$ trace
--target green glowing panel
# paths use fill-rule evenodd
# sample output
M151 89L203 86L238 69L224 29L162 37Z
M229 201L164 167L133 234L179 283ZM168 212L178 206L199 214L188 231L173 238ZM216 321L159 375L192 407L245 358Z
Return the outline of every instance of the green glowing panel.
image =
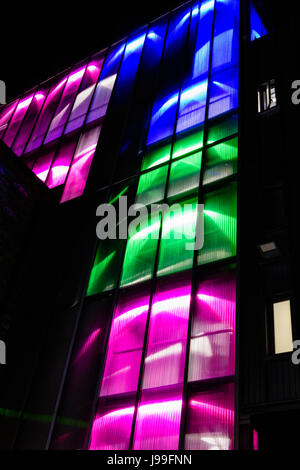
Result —
M236 183L234 182L219 190L206 194L204 200L204 242L203 247L199 250L198 259L198 264L205 264L228 258L236 255L237 210L237 192Z
M142 164L142 171L144 171L152 168L161 164L165 163L170 160L170 155L171 145L169 142L168 144L161 146L157 147L157 146L151 148L147 150L144 156Z
M146 205L159 202L164 198L165 188L168 170L168 165L164 165L164 166L154 170L141 175L139 182L136 199L136 202Z
M174 144L173 152L172 157L173 158L179 157L202 148L203 144L203 127L199 130L191 133L185 134L179 134L176 136L176 140Z
M200 175L202 152L198 152L192 155L173 162L171 165L168 193L169 198L181 197L186 197L190 196L198 190Z
M129 225L129 237L127 243L121 279L121 286L125 286L135 284L146 280L152 278L157 248L159 234L161 221L161 213L155 213L148 216L139 216L139 222L136 233L133 233Z
M209 126L208 133L207 144L211 144L222 139L234 134L238 132L238 118L236 114L228 117Z
M206 157L204 174L203 179L203 185L205 185L219 180L229 176L236 173L237 169L238 145L238 139L237 137L221 143L207 149Z
M160 246L158 269L158 276L166 275L180 271L183 271L191 268L193 264L195 234L197 217L197 199L193 198L180 203L172 204L169 211L165 212L163 217L162 236Z
M91 271L87 292L87 296L89 296L113 289L116 287L117 279L120 268L122 248L121 248L122 240L113 240L107 239L100 241L93 267Z

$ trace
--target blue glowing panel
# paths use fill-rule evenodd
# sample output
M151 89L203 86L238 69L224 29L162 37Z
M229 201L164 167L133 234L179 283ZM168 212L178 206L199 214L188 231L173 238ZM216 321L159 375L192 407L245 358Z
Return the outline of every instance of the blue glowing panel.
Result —
M178 98L178 92L173 94L165 97L154 104L152 114L148 136L147 143L149 145L172 135L174 127L177 106Z
M212 74L216 73L233 66L238 63L238 50L239 40L238 36L239 30L239 0L216 0L216 10L214 30L213 50L212 67Z
M251 2L250 11L250 30L251 28L250 36L250 40L252 41L261 37L267 34L267 31L264 25L257 12L252 3Z
M208 82L206 80L194 84L191 86L182 89L180 97L179 115L178 116L176 133L182 131L204 122L205 116L205 111L207 92L207 88Z
M135 77L139 63L145 40L146 36L146 28L144 28L137 33L130 36L126 45L125 51L120 70L118 80L118 87L119 85L119 81L122 80L122 86Z
M87 119L87 124L94 121L105 115L108 105L113 88L116 80L119 67L124 51L125 47L125 43L118 43L117 45L113 46L107 56L103 66L99 81L97 85L93 99Z
M142 67L150 70L158 67L161 59L167 26L167 17L163 17L151 25L150 26L146 37L142 62Z
M208 117L212 118L219 115L229 111L238 107L238 68L233 68L220 73L215 75L212 79L210 94L209 111Z
M199 23L198 27L195 51L194 55L192 77L194 79L201 77L207 78L206 77L208 73L209 60L211 41L213 18L214 8L215 4L215 0L206 0L201 3L199 14Z

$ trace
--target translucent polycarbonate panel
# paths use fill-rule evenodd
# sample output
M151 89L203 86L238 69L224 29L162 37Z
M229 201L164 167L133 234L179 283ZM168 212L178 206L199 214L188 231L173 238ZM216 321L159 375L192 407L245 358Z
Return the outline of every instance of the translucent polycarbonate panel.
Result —
M152 278L157 248L159 234L161 221L161 214L158 212L150 215L139 217L140 224L137 232L132 235L129 233L123 266L121 281L121 286L133 284Z
M212 28L214 9L215 0L203 0L200 7L199 14L199 22L198 26L195 50L193 64L193 69L191 78L194 79L207 76L208 72L211 42Z
M49 127L47 134L45 138L45 143L50 142L58 138L62 135L65 125L69 117L75 98L81 83L86 70L86 65L81 65L71 71L68 77L60 102L57 108L54 116Z
M12 144L21 125L31 103L34 95L34 93L30 93L32 94L27 95L19 100L19 101L12 117L5 133L3 140L8 147L11 147Z
M133 447L134 450L178 450L182 404L182 386L177 386L167 390L157 389L151 392L143 391L141 401L138 406Z
M170 160L171 145L169 142L168 144L157 147L151 147L147 149L143 158L142 167L141 169L142 171L150 169L158 165L165 163Z
M238 122L237 113L230 116L209 125L208 132L207 144L211 144L225 138L230 136L238 132Z
M66 178L69 170L70 164L72 160L75 150L77 143L77 137L63 142L59 148L56 154L50 169L47 179L46 183L49 188L53 188L60 185L64 184Z
M217 181L234 174L237 172L238 144L238 137L231 139L214 146L207 149L206 153L206 157L204 173L203 178L203 185L205 185Z
M157 275L160 276L186 270L192 267L193 263L194 246L198 211L197 208L197 200L194 198L183 202L171 204L165 212L163 218L162 234L160 246L158 268Z
M214 34L212 54L212 73L213 75L221 71L232 67L237 64L238 60L239 38L239 0L216 0L216 10L214 26Z
M250 8L250 40L252 41L261 37L267 34L267 31L262 21L251 1Z
M196 290L195 309L192 324L188 381L192 381L205 380L220 377L234 375L235 369L235 329L236 307L236 288L235 271L230 271L219 274L208 280L200 282Z
M55 149L51 149L47 150L39 154L38 159L36 160L32 170L39 179L44 182L46 181L52 161L55 154Z
M48 89L42 88L35 93L30 105L28 111L21 127L12 147L13 152L17 155L20 156L23 152L28 140L39 113L43 105L46 98L47 93Z
M290 300L284 300L286 301L277 302L273 304L273 310L274 332L275 354L279 354L293 351L293 337L292 328L291 309Z
M172 135L173 134L178 100L179 92L177 91L158 99L155 103L154 102L152 113L148 135L147 141L147 145L154 143Z
M183 88L180 95L180 100L176 131L177 133L188 129L200 124L204 122L205 116L206 99L207 95L207 89L208 85L207 80L196 82L197 83L190 84Z
M121 76L121 79L125 82L132 79L136 74L139 63L145 40L146 36L146 29L145 27L136 33L134 33L128 38L123 57L119 73L118 80Z
M88 109L100 74L104 59L104 54L102 53L96 56L88 63L84 77L79 92L76 97L67 125L65 129L64 134L66 134L79 128L83 126Z
M159 281L153 300L150 319L147 348L144 369L143 381L142 388L146 389L172 385L183 383L184 376L186 344L191 295L191 281L190 276L180 277L171 281Z
M33 150L41 146L42 144L49 125L54 114L57 108L60 98L65 86L67 81L68 75L64 75L57 78L46 98L44 105L41 111L38 119L34 128L28 144L25 149L25 153L31 152Z
M199 185L201 164L202 152L197 152L197 153L173 162L171 165L169 181L168 192L168 197L185 197L190 196L197 191Z
M187 421L187 425L185 439L185 450L233 450L234 446L234 384L225 384L216 386L205 391L191 394L188 400Z
M99 126L86 130L80 137L67 179L61 199L61 203L72 199L81 196L84 191L87 179L96 148L101 129L101 124Z
M98 248L93 267L91 271L87 292L87 296L93 295L102 292L113 289L115 289L120 267L122 248L119 240L113 240L107 239L100 242Z
M123 54L125 47L125 43L114 45L107 55L102 70L98 84L97 84L92 103L87 118L87 124L105 115L111 95L117 75L119 67Z
M102 410L101 403L93 422L89 447L90 450L128 450L130 438L133 416L135 407L133 401L132 403L120 404L121 403L106 405Z
M162 201L164 197L166 181L168 172L168 165L165 166L148 172L140 176L139 183L137 191L136 199L136 203L138 203L146 205Z
M212 79L210 94L209 111L208 117L209 119L217 116L234 109L238 107L238 68L236 67L219 73L213 76Z
M198 254L198 264L204 264L228 258L236 255L237 210L237 196L236 183L230 183L226 187L205 195L204 202L204 243Z
M17 100L12 103L3 107L2 108L0 114L0 137L1 139L3 135L7 128L9 122L17 106L18 102L18 100Z
M199 129L185 133L176 135L176 139L175 140L172 155L172 159L195 151L203 147L203 127L200 127Z
M113 317L109 339L105 368L100 392L100 396L114 395L129 392L136 391L137 388L144 337L148 311L150 295L149 289L145 288L141 291L136 289L133 292L120 292L118 303L115 311Z

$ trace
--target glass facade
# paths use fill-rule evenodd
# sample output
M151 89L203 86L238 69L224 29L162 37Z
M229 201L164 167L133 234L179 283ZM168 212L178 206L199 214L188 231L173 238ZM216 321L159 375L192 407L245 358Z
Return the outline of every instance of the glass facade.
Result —
M172 11L113 45L40 85L0 110L0 137L50 189L60 188L60 203L83 196L93 160L105 158L98 146L102 138L101 131L110 107L125 109L126 99L132 99L123 134L117 137L120 142L116 168L108 186L95 188L107 192L106 201L117 207L123 195L133 202L148 207L156 203L156 209L139 217L139 229L128 233L128 237L98 240L84 303L93 313L93 321L82 335L69 372L75 381L77 363L91 375L98 379L97 399L87 444L90 449L109 450L144 449L158 450L195 449L234 449L236 284L237 229L239 33L240 0L194 0ZM111 304L105 315L110 317L106 344L97 322L97 312L103 316L103 303L108 297ZM251 39L264 34L265 29L251 6ZM86 351L101 342L101 358L94 353L91 369ZM61 434L58 426L51 448L64 448ZM201 216L203 220L203 243L196 244ZM145 118L140 122L135 120L141 107ZM128 146L134 165L124 158ZM163 211L159 205L167 205L170 210ZM117 223L118 231L126 220ZM77 441L77 449L85 446Z

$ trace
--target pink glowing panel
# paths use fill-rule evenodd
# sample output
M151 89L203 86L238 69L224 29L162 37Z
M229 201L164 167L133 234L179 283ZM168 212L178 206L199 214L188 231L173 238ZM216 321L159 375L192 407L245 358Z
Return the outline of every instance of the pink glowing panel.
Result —
M236 293L235 272L231 271L217 276L209 280L200 283L197 290L196 297L196 309L193 318L188 380L191 381L201 380L224 376L234 375L235 369L235 324L236 302Z
M143 389L176 384L183 382L185 361L186 345L191 296L191 283L181 277L171 282L160 281L159 286L154 296L150 319L149 330L149 336L144 370L143 385Z
M84 132L80 137L79 143L77 147L70 171L66 183L63 194L62 193L61 203L80 196L83 194L90 168L95 152L101 129L101 125Z
M46 151L42 154L39 154L38 158L34 165L32 170L41 181L45 182L47 178L50 167L55 153L55 149L50 149L52 150Z
M2 138L2 137L15 110L18 103L18 100L17 100L13 102L13 103L2 108L0 115L0 138Z
M77 95L76 99L74 103L73 108L66 127L64 134L68 133L83 126L88 109L99 77L104 60L103 52L100 56L99 53L94 59L90 61L87 67L82 83L80 91Z
M188 401L187 428L185 438L185 450L232 450L234 447L234 384L225 384L227 385L216 386L209 391L196 393L191 396Z
M90 450L128 450L130 438L132 422L134 410L134 406L130 404L126 406L112 406L104 411L99 411L93 423L89 447Z
M177 386L175 390L169 390L163 393L158 390L153 394L143 393L142 399L138 407L134 439L134 444L133 448L136 450L178 450L180 427L182 404L182 388Z
M44 138L53 115L57 107L58 103L67 81L67 74L66 76L61 77L55 82L45 100L44 105L41 111L38 119L34 128L30 139L25 150L25 154L41 146L43 142Z
M42 88L36 92L32 100L29 108L25 118L18 134L12 147L12 149L16 155L20 156L23 152L28 140L39 113L45 101L47 93L47 89Z
M122 294L114 314L110 334L106 361L100 394L102 396L112 395L136 390L138 381L145 330L146 323L149 305L149 294L142 291L141 295L135 294Z
M86 69L86 65L80 66L74 70L70 72L69 76L62 95L61 99L51 123L47 134L45 140L45 144L58 138L62 135L64 128L70 114L72 107L74 101L80 85Z
M30 105L34 95L32 94L28 95L25 97L20 99L13 115L10 122L3 139L7 146L11 147L17 133L21 125L25 115Z
M57 187L58 186L64 184L75 150L77 142L76 137L70 140L63 143L59 149L57 153L50 169L46 183L49 188Z

